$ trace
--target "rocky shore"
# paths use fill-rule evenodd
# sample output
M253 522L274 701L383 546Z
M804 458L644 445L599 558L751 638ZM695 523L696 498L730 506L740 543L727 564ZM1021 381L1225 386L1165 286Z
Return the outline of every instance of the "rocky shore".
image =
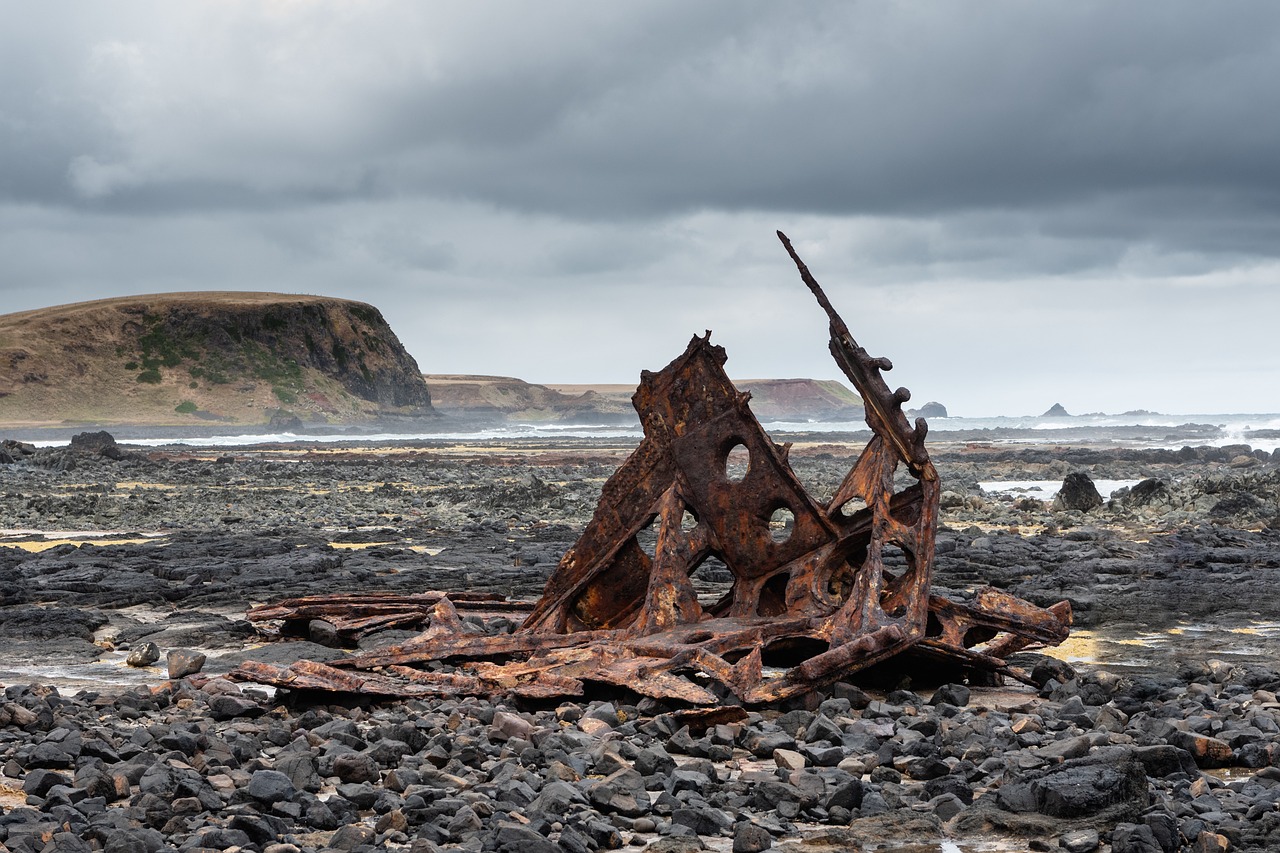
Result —
M620 694L546 707L461 700L334 704L333 696L276 695L218 677L239 660L342 654L311 639L256 648L246 606L313 592L458 589L532 598L594 509L601 484L632 448L623 440L459 445L441 440L378 448L338 446L144 450L90 436L65 449L0 446L0 678L8 685L0 711L0 845L14 851L327 850L824 850L952 850L1280 850L1280 657L1280 595L1280 460L1244 447L1159 450L934 445L945 487L935 583L959 600L986 582L1042 604L1071 599L1083 637L1112 637L1128 649L1126 662L1030 659L1045 687L1000 690L911 683L843 684L790 706L711 718ZM792 449L791 464L815 496L832 493L858 448L813 443ZM55 688L34 674L103 663L143 676L138 687ZM163 668L128 669L122 658L152 642L160 653L192 649L209 658L197 675L169 680ZM996 480L1063 483L1056 499L981 487ZM726 579L704 565L695 579L709 593ZM1131 482L1108 499L1090 490L1103 480ZM1122 641L1155 632L1174 638L1162 647ZM366 646L404 639L403 631L365 638ZM1213 627L1205 638L1185 634L1190 624ZM474 630L509 630L499 619Z

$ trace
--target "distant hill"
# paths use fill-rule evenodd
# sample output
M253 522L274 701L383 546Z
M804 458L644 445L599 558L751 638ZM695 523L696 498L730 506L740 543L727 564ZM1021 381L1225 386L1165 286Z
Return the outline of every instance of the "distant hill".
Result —
M426 380L435 406L442 414L473 419L498 421L635 422L637 418L630 400L637 386L624 384L560 384L536 385L511 377L460 375L426 375ZM736 381L736 387L752 393L751 409L762 420L862 420L863 413L859 397L838 382L803 379L769 380Z
M603 394L595 386L584 386L567 394L555 387L534 384L512 377L478 375L428 374L424 378L432 396L433 404L441 414L477 421L590 422L627 423L637 419L629 399L636 389L632 386L600 386L610 389Z
M838 381L805 379L757 379L733 381L737 389L751 393L751 409L760 421L831 421L862 420L864 415L862 402L859 396Z
M37 426L64 424L194 424L204 421L231 424L347 423L434 416L430 394L414 361L376 308L359 302L333 298L270 293L200 292L113 298L0 316L0 423Z

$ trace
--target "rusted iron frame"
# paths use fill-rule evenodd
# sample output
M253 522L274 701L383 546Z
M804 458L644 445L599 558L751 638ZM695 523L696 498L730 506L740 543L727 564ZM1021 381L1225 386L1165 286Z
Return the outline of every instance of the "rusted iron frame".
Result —
M363 691L356 670L382 669L407 680L406 694L504 692L533 697L581 694L584 680L616 684L658 697L709 705L721 698L676 673L701 672L745 703L770 703L817 688L905 651L1026 679L1001 657L1036 642L1054 644L1065 638L1071 615L1066 601L1047 611L994 590L982 590L968 606L929 594L940 483L924 445L928 424L921 418L911 427L900 407L911 397L904 387L890 392L880 373L893 367L887 359L871 357L860 347L784 234L777 233L804 280L830 318L832 355L861 395L873 437L826 507L815 505L787 465L788 447L773 444L723 372L724 350L696 337L682 356L658 374L644 372L634 400L646 437L606 484L595 514L577 544L565 554L540 599L516 634L490 637L461 635L456 608L463 596L433 597L428 632L403 645L320 665L309 663L294 675L259 665L239 675L316 686L331 672L333 688L381 695L391 688L385 676L371 675ZM704 609L689 579L699 563L714 553L735 576L734 586L720 602ZM788 641L820 642L827 647L773 678L763 678L762 651ZM326 612L357 626L396 616L371 606L343 614L344 601L291 603L293 619ZM467 665L467 674L424 673L405 665L434 659L523 658L504 665L482 660ZM780 546L765 539L767 514L784 506L793 514L792 533ZM728 451L739 443L747 448L751 463L741 484L728 484L724 467ZM908 568L896 576L885 570L884 553L891 545L904 552ZM639 546L638 534L655 524L658 540L652 557ZM895 492L893 476L901 463L918 482ZM842 509L857 498L865 507L846 517ZM687 512L698 522L690 532L681 523ZM254 613L259 618L287 612L278 608Z

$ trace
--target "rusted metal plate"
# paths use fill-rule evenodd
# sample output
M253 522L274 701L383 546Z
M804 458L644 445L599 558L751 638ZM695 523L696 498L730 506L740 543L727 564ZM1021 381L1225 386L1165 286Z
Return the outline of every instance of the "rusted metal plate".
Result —
M306 662L282 669L247 663L232 675L277 684L381 695L506 694L535 698L582 695L593 683L620 686L651 697L699 706L775 703L819 688L905 653L973 670L1021 674L1007 667L1004 656L1033 644L1056 644L1066 638L1072 614L1066 601L1046 610L993 589L983 589L965 603L930 594L940 483L925 446L927 423L910 424L901 408L910 392L889 389L881 375L893 365L861 349L785 236L778 234L805 282L830 318L830 352L862 397L872 438L830 501L823 505L807 493L787 463L788 447L774 444L749 409L749 394L738 393L724 372L725 352L706 337L693 337L684 353L658 373L644 372L633 400L646 436L605 485L598 508L576 544L566 553L516 633L481 637L464 631L457 608L513 612L521 603L435 591L407 597L316 597L251 610L254 621L325 619L353 636L378 625L424 623L428 630L402 645L318 665ZM700 604L689 576L713 556L734 576L731 591L713 606ZM427 673L411 665L436 660L450 661L457 673ZM733 452L747 455L745 472L734 468ZM913 482L897 489L900 470Z

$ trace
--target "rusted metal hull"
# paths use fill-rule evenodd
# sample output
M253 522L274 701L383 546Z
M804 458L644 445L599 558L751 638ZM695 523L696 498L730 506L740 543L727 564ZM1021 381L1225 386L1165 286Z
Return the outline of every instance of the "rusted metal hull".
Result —
M928 427L922 418L910 425L900 406L911 397L905 389L890 391L880 374L892 365L860 348L782 233L778 234L831 321L831 353L862 397L872 438L830 501L820 503L807 493L787 463L788 446L773 443L723 370L726 353L706 336L693 338L683 354L658 373L644 372L633 400L645 432L641 444L606 483L596 512L576 544L565 554L517 632L478 637L463 632L458 607L515 611L521 604L440 593L395 598L317 597L256 609L249 618L261 621L324 618L352 637L377 627L427 624L426 632L403 645L318 665L307 661L286 669L246 664L232 676L289 687L387 695L511 694L528 698L582 695L593 683L623 687L654 698L697 705L774 703L816 690L906 652L980 671L1027 677L1006 665L1004 656L1033 644L1057 644L1067 636L1071 610L1065 601L1047 610L995 590L981 590L966 604L930 594L940 484L924 444ZM714 603L700 602L690 575L711 557L720 560L734 576L731 591ZM458 663L458 673L427 673L412 666L436 659ZM745 473L734 469L734 451L747 457ZM895 488L900 471L910 483Z

